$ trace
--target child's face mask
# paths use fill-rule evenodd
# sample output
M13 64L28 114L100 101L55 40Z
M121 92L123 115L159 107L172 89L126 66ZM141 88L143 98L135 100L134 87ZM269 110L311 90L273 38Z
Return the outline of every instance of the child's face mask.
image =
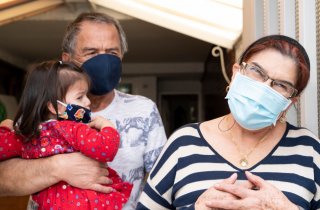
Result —
M91 111L88 109L84 107L78 105L72 104L66 104L58 100L57 102L62 105L66 107L66 110L61 115L59 112L58 117L61 120L66 119L64 120L69 120L77 122L87 123L91 121Z

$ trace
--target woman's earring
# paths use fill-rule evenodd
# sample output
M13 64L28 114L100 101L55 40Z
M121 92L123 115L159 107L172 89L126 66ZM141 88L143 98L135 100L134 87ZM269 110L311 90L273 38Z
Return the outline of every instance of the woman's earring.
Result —
M279 119L280 123L284 124L285 122L286 124L286 113L285 111Z
M228 85L225 90L227 93L229 91L230 87L229 85Z

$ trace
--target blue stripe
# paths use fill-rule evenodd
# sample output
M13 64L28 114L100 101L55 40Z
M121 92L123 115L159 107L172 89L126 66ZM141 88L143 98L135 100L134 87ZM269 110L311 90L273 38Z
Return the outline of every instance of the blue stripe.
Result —
M194 136L185 136L177 138L175 141L172 142L172 143L167 149L162 156L158 163L155 167L150 175L152 179L155 176L164 164L176 150L177 151L180 147L192 145L199 146L207 146L205 145L204 145L203 141L199 141L199 138Z
M310 208L310 203L301 197L293 193L289 192L287 192L283 191L283 192L290 201L295 204L298 205L304 209L316 209L314 208Z
M160 194L163 194L169 190L174 184L174 183L176 172L175 168L171 169L161 181L157 184L156 184L155 188L157 189Z
M315 209L319 210L320 208L320 200L317 201L313 200L312 200L311 204L311 208L309 209Z
M212 154L211 155L203 154L195 154L188 156L179 158L179 162L177 167L177 171L193 164L204 163L218 163L225 164L225 159L221 158L221 156ZM202 148L198 148L198 149L200 152ZM205 148L207 148L206 146Z
M139 202L137 205L136 210L149 210L149 209Z
M306 167L312 167L313 163L313 157L309 156L297 155L290 155L286 156L269 156L269 157L264 159L261 163L262 164L278 165L281 164L295 164L300 165ZM285 167L284 168L285 170Z
M205 190L196 190L194 191L184 195L177 198L173 201L173 206L176 207L187 206L195 203L195 202L198 198L204 191ZM175 209L177 208L172 208Z
M172 209L172 207L165 199L160 196L152 189L148 183L147 182L144 188L144 192L154 201L160 205L166 208L171 209Z

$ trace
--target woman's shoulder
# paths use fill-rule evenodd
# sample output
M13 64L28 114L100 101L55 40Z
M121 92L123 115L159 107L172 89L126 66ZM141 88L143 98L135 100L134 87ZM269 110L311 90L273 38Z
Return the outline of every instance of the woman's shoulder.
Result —
M287 137L292 138L309 137L314 139L318 141L319 141L319 138L313 133L308 129L304 127L298 127L289 123L287 123L287 133L288 131Z
M199 132L199 124L201 123L191 123L183 126L174 131L170 136L168 140L169 145L170 143L180 141L185 143L188 144L188 139L191 140L201 138L201 136Z

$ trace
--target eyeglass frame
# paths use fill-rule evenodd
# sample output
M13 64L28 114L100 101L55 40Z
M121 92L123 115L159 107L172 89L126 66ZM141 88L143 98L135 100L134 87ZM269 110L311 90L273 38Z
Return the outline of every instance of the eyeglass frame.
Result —
M263 68L259 66L253 64L245 63L247 62L242 62L240 66L243 71L245 71L247 66L252 66L256 67L259 71L260 74L262 75L263 81L264 82L268 81L270 78L271 82L270 86L273 87L275 81L276 82L285 83L291 88L292 88L292 93L289 97L283 96L289 99L295 97L297 95L298 91L293 85L286 81L282 81L275 79L271 78Z

